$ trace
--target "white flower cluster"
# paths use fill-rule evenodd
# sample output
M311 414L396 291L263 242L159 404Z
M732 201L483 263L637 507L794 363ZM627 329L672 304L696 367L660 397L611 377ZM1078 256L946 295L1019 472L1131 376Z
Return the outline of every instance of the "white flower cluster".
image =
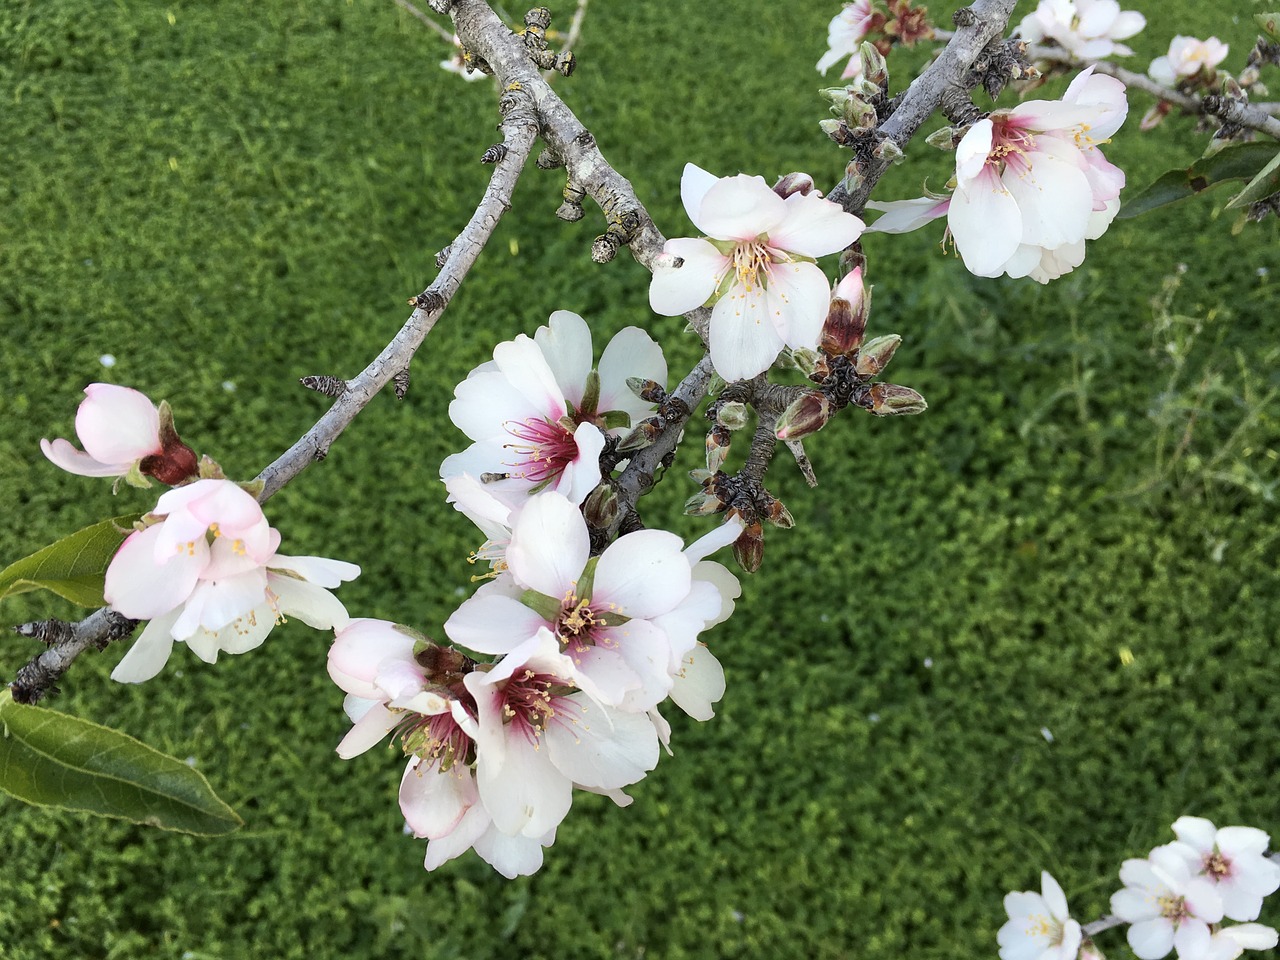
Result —
M1128 924L1127 941L1139 960L1160 960L1175 950L1179 960L1235 960L1246 950L1271 950L1278 942L1276 929L1257 923L1264 899L1280 888L1280 864L1265 855L1271 839L1260 829L1238 826L1216 828L1209 820L1184 815L1173 824L1176 841L1154 848L1147 858L1124 860L1119 875L1124 887L1110 898L1113 917ZM1009 919L998 934L1000 960L1089 960L1102 955L1085 935L1078 921L1071 919L1063 890L1048 872L1042 873L1042 893L1016 892L1006 895L1005 906Z
M622 790L653 770L671 731L658 709L668 699L697 720L709 719L724 690L723 670L698 636L729 616L740 590L735 576L705 556L737 539L742 523L733 520L686 548L671 532L644 529L620 536L595 557L580 503L601 480L599 457L607 436L652 408L626 390L626 379L665 380L665 364L654 342L633 327L616 336L593 371L590 332L581 317L560 311L535 335L498 345L492 363L477 369L458 389L450 416L475 442L467 452L447 459L441 471L452 501L489 538L477 556L492 564L492 577L443 625L452 649L384 620L357 620L338 633L329 656L329 674L347 694L345 708L354 725L337 750L346 758L365 751L393 730L409 760L400 789L400 807L412 832L428 840L425 866L430 870L471 848L507 878L536 872L572 802L575 788L609 796L621 806L631 802Z

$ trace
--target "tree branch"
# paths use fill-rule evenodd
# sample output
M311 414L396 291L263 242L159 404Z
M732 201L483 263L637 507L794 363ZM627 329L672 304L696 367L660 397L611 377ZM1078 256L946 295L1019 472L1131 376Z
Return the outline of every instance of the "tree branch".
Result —
M48 648L20 668L11 686L12 697L16 703L34 704L48 694L57 692L56 682L80 653L91 647L103 649L112 641L129 635L139 622L124 617L112 609L103 607L75 625L58 621L44 621L17 626L13 630L23 636L41 636L46 631L56 631L59 636Z

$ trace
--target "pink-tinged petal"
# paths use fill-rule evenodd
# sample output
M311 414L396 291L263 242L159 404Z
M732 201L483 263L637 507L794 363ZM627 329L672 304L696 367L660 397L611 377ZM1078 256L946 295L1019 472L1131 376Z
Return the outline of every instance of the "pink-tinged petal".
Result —
M478 802L468 809L454 830L446 836L428 842L424 863L426 870L431 871L466 852L483 836L492 829L492 821L487 811Z
M949 228L967 269L977 276L992 277L1001 275L1004 265L1015 253L1021 241L1022 230L1021 215L1016 201L997 177L992 174L974 179L967 188L957 190L952 198L948 215Z
M1222 898L1216 884L1212 881L1202 877L1197 877L1188 881L1183 889L1186 903L1197 919L1209 923L1219 923L1224 915Z
M1065 895L1060 885L1047 871L1042 871L1041 884L1043 899L1050 913L1056 921L1063 922L1069 917L1069 910Z
M576 506L560 494L548 491L531 498L516 521L507 555L508 568L518 582L528 588L558 599L582 573L590 554L590 544L585 522Z
M689 592L691 580L690 566L682 551L682 542L676 535L660 530L641 530L620 537L607 547L600 557L595 576L593 598L609 603L626 616L634 618L647 618L672 610Z
M531 875L537 872L543 864L543 847L550 845L551 841L546 839L522 836L509 836L492 827L474 841L474 848L477 855L507 879Z
M793 348L813 348L817 346L829 307L830 287L823 271L814 264L806 262L774 264L769 271L769 281L766 291L767 309L779 334L787 345Z
M535 341L521 333L514 340L501 343L494 349L494 359L502 373L519 393L526 398L539 415L550 420L555 420L566 414L567 410L563 394L552 371Z
M1174 946L1181 960L1199 960L1209 952L1212 946L1211 935L1208 927L1205 923L1195 920L1185 920L1178 925L1174 935Z
M342 759L350 759L365 752L381 742L400 721L402 714L388 710L382 703L375 703L354 724L337 746L336 751Z
M649 300L652 311L663 316L678 316L700 307L712 297L722 278L730 269L732 261L703 238L677 238L665 242L663 253L683 259L682 265L678 267L655 264L653 275L649 289Z
M580 505L601 480L599 459L606 443L604 433L592 423L580 423L575 430L574 439L578 455L565 465L555 485L555 491L566 497L573 504Z
M316 629L341 629L347 625L349 618L345 606L327 590L312 583L267 572L267 587L275 597L275 606L285 617L294 617Z
M1023 103L1010 110L1010 118L1020 127L1041 133L1072 132L1080 130L1086 125L1091 125L1098 117L1098 110L1094 106L1058 100L1051 101L1034 100Z
M275 554L265 563L270 571L287 571L314 585L329 589L337 588L344 582L350 581L359 576L360 569L358 565L334 559L306 556L298 557Z
M173 643L172 626L178 615L177 610L151 620L125 655L111 672L111 679L124 683L141 683L154 677L161 671L171 655Z
M537 329L534 339L553 375L563 397L576 406L581 403L585 383L593 365L593 348L590 328L582 317L569 311L559 310L551 314L548 324Z
M720 180L716 176L692 163L686 163L681 176L681 198L687 214L692 222L701 229L697 219L705 194Z
M1093 204L1091 187L1082 169L1045 154L1038 154L1029 171L1020 177L1007 168L1001 181L1016 201L1021 217L1022 228L1020 242L1050 249L1083 239Z
M186 640L201 628L215 633L236 619L263 604L267 585L265 570L254 570L247 573L217 581L201 580L189 597L173 629L175 639Z
M1089 182L1093 197L1093 210L1096 212L1104 207L1106 203L1116 200L1125 185L1126 179L1124 171L1107 161L1100 150L1092 149L1085 152L1087 163L1084 172Z
M463 766L455 765L447 772L441 773L435 764L427 764L414 757L406 767L399 790L399 805L405 820L416 836L435 840L448 835L457 827L468 809L479 800L471 772Z
M874 223L867 227L867 232L877 232L889 234L900 234L913 231L921 226L947 214L950 203L950 198L921 197L907 200L884 202L867 202L867 208L883 213Z
M716 372L727 381L749 379L769 368L785 345L770 315L764 289L757 285L749 294L743 284L737 283L718 301L713 309L710 324L710 355Z
M100 463L130 463L160 451L159 414L151 400L136 390L109 384L95 383L85 388L87 399L81 403L76 416L76 432L86 452Z
M697 216L690 216L697 227L710 237L721 240L750 241L761 235L769 234L783 223L788 215L787 205L761 177L740 174L732 177L721 178L704 195Z
M626 327L614 336L604 350L598 368L600 383L600 411L621 410L631 415L634 422L649 415L654 405L639 398L627 385L627 379L634 377L652 380L665 387L667 376L667 367L661 346L645 331L637 327Z
M61 438L50 441L42 438L40 442L42 452L49 460L62 469L75 475L94 477L121 476L127 473L132 465L132 461L121 463L102 463L76 448L68 441Z
M670 697L683 711L695 720L706 721L714 717L714 705L723 697L726 687L723 667L705 645L699 644L683 658L679 672L675 675Z
M464 602L445 622L444 629L450 640L474 652L497 656L506 655L548 625L538 614L517 600L505 596L489 594L484 596L478 595Z
M989 156L993 145L994 125L990 119L982 119L975 123L956 146L956 177L961 188L987 170Z
M572 801L572 781L552 763L553 751L516 733L507 737L505 755L500 763L494 764L481 748L479 752L476 769L480 799L493 818L494 825L505 834L538 837L558 825L569 811Z
M1200 854L1207 854L1212 852L1216 841L1217 830L1212 822L1204 818L1188 816L1182 816L1172 824L1172 829L1178 840L1192 848Z
M175 556L162 566L155 562L155 546L161 535L164 524L158 524L130 535L124 542L109 565L105 575L104 598L107 604L122 614L133 619L152 619L172 611L188 599L195 588L204 565L204 556L195 554Z
M387 659L412 660L415 640L410 636L396 629L394 624L383 620L360 618L353 620L337 633L328 653L327 666L330 676L339 687L349 694L372 700L384 699L383 693L374 682L380 664Z
M1130 926L1127 932L1128 943L1140 960L1159 960L1169 954L1174 944L1174 928L1170 921L1162 917L1143 920Z
M795 193L785 200L787 216L785 220L769 232L768 246L804 256L816 258L838 252L853 243L866 227L861 219L845 211L841 206L820 197L815 193L803 194Z
M659 756L658 739L653 724L646 715L624 712L605 707L583 712L576 723L554 722L548 725L544 738L547 752L556 769L570 780L588 787L612 789L635 783L656 766Z
M167 492L159 498L154 513L181 516L187 513L206 529L216 522L226 536L261 539L264 517L261 506L255 498L237 484L228 480L206 479Z
M441 475L447 479L466 474L477 477L487 473L502 474L512 471L517 459L507 445L513 442L512 435L504 431L501 437L473 442L464 452L446 457L441 467ZM519 509L528 498L529 492L536 484L521 476L511 476L503 479L481 482L484 494L496 501L509 511ZM469 516L468 510L461 510Z
M1110 905L1113 914L1126 922L1133 923L1160 917L1161 911L1154 895L1144 892L1151 888L1126 887L1112 895Z
M474 373L455 387L455 398L449 405L449 418L472 441L481 441L500 436L505 441L509 439L505 424L542 415L535 405L514 386L503 373L495 369L478 375Z
M605 631L605 643L613 644L639 680L640 684L613 705L629 713L642 713L656 706L665 699L673 684L669 668L672 659L670 642L662 629L645 620L633 620L625 624Z

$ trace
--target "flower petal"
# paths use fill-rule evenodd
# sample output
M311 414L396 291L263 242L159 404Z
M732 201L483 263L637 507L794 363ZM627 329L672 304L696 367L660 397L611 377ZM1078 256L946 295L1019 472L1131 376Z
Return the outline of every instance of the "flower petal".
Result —
M122 476L129 471L133 462L117 463L102 463L76 448L68 441L58 437L52 441L41 439L40 444L42 452L49 460L62 469L76 475L93 477Z
M785 200L786 218L769 232L768 246L808 257L816 258L837 252L852 244L866 228L864 222L856 216L848 213L839 205L822 198L815 193L803 194L795 193Z
M720 663L705 645L700 643L683 658L680 671L676 674L670 694L671 700L693 719L703 721L711 719L714 715L714 705L723 697L726 687L723 669Z
M883 202L870 202L866 203L866 208L883 213L874 223L867 227L867 232L878 232L890 234L899 234L912 231L935 219L947 215L951 198L920 197L906 200Z
M391 712L382 702L376 702L353 725L337 746L336 751L342 759L350 759L367 751L384 739L399 722L402 714L398 712Z
M708 301L716 291L721 279L730 270L731 260L705 239L697 238L676 238L666 242L662 253L680 258L684 262L678 267L655 264L649 291L649 301L652 311L663 316L677 316L698 308Z
M111 679L124 683L141 683L156 676L163 668L171 654L173 645L172 626L180 612L175 610L151 620L125 655L111 672Z
M686 163L681 175L681 198L687 214L692 222L701 229L697 219L705 195L719 180L716 176L692 163Z
M741 174L719 179L704 195L697 215L690 218L708 236L722 240L753 241L760 235L768 234L782 224L788 215L787 204L769 186L762 177Z
M709 347L714 369L727 381L749 379L769 368L785 344L769 313L769 307L763 287L755 286L749 294L743 284L737 282L722 296L713 309L710 324Z
M585 383L593 365L593 355L591 331L585 320L577 314L566 310L559 310L551 314L548 324L539 328L535 333L534 338L564 397L576 406L581 403Z
M816 348L829 307L831 290L824 272L814 264L806 262L774 264L770 272L770 279L766 290L767 308L777 330L787 345L793 348Z
M100 463L131 463L161 450L158 410L148 397L136 390L111 384L95 383L85 388L86 400L81 403L76 416L76 432L86 452Z
M539 615L516 599L494 594L482 595L478 594L463 603L444 624L444 630L451 641L478 653L499 656L509 653L519 645L537 634L539 629L548 625Z
M627 713L605 707L583 714L576 722L548 724L545 735L547 752L558 771L573 782L599 789L623 787L636 782L657 765L659 755L658 740L652 721L644 714Z
M559 598L581 575L590 554L590 544L585 522L577 508L561 494L548 491L531 498L518 517L507 552L507 560L511 573L521 585L550 597Z
M207 554L201 556L199 550L190 554L175 555L164 565L156 564L155 549L164 528L163 522L127 536L105 573L104 598L107 604L122 614L133 619L153 619L174 610L187 600L195 588Z
M690 566L682 551L682 541L674 534L660 530L639 530L620 537L607 547L601 556L595 573L593 598L616 606L618 611L631 618L647 618L668 612L683 600L690 590L691 572Z
M952 197L948 213L948 224L954 241L967 269L976 276L995 277L1002 273L1004 263L1012 257L1021 242L1022 230L1021 216L1017 202L997 176L990 172L974 179L967 186L956 190Z
M653 411L653 404L639 398L627 385L627 379L635 377L652 380L665 387L667 376L667 367L661 346L644 330L631 326L619 331L610 341L603 352L598 368L600 383L600 411L622 410L632 416L633 424Z

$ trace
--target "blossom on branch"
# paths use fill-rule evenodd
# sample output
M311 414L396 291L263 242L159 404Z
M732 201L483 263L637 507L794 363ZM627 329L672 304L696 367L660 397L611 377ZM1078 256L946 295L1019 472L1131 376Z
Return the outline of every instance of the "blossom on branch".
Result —
M1263 831L1252 827L1231 826L1218 829L1206 818L1183 816L1173 824L1173 830L1178 839L1170 848L1186 857L1193 871L1214 883L1223 901L1224 917L1239 921L1253 921L1259 916L1264 898L1280 889L1280 865L1265 856L1271 838Z
M955 186L949 199L928 197L887 203L868 203L868 207L886 213L869 228L870 232L903 233L945 214L949 233L968 270L978 276L1030 277L1043 284L1072 270L1083 261L1086 241L1103 235L1119 208L1118 196L1125 182L1124 172L1107 161L1099 148L1122 124L1128 112L1124 85L1114 78L1094 74L1090 67L1074 79L1061 101L1027 101L1010 110L998 110L973 125L957 145Z
M457 388L449 410L451 420L474 442L467 450L446 458L441 468L442 480L468 475L484 483L491 495L509 507L518 507L533 493L549 487L579 505L600 481L599 457L609 434L618 435L651 413L654 406L639 399L626 384L631 377L666 383L666 364L660 347L648 334L636 327L623 328L607 345L595 370L590 329L580 315L558 310L533 338L521 335L494 348L493 361L477 366Z
M784 199L760 177L742 174L720 179L690 163L685 166L681 184L682 199L689 218L707 236L667 240L649 289L650 307L660 315L675 316L713 302L708 346L715 370L728 382L756 376L771 365L783 347L815 348L826 316L830 286L814 259L843 249L856 240L864 228L864 222L813 192L793 192Z
M1210 925L1219 923L1224 916L1222 899L1212 881L1202 876L1196 876L1184 854L1166 844L1153 850L1148 859L1128 859L1121 865L1120 878L1125 887L1111 897L1111 913L1131 925L1127 932L1129 945L1141 960L1159 960L1176 948L1180 960L1200 960L1208 954L1211 941Z
M1128 39L1139 33L1146 25L1145 16L1135 11L1122 11L1117 0L1041 0L1035 11L1024 18L1015 33L1030 43L1054 42L1076 58L1082 60L1096 60L1113 55L1130 56L1133 49L1116 41Z
M196 454L178 438L167 403L158 408L144 394L130 388L104 383L94 383L85 388L86 399L79 406L76 418L76 434L85 450L78 450L66 439L41 440L41 450L49 460L66 471L82 476L126 478L132 485L149 486L143 475L154 476L163 483L174 485L194 476L197 471Z
M1182 80L1196 78L1207 85L1214 80L1217 65L1225 59L1230 47L1213 36L1204 41L1189 36L1177 35L1171 41L1168 54L1154 59L1148 69L1148 75L1158 82L1171 87Z
M868 34L884 25L885 17L874 9L872 0L857 0L852 3L846 3L840 13L833 17L828 26L827 50L816 64L816 69L824 75L842 58L851 57L840 77L846 79L858 77L862 71L861 59L859 54L861 43Z
M1042 875L1042 892L1038 894L1030 891L1010 892L1003 901L1009 919L998 932L999 954L1001 960L1076 960L1082 941L1081 925L1070 917L1067 901L1061 887L1046 870Z
M327 591L360 574L355 564L318 557L291 557L277 553L281 535L269 525L256 499L232 480L206 479L166 492L143 522L150 524L126 538L106 570L104 596L108 605L128 618L151 621L110 676L121 682L141 682L155 676L168 660L174 641L183 642L204 661L214 663L219 653L241 654L260 645L275 624L292 615L321 630L344 625L348 617L342 604Z

